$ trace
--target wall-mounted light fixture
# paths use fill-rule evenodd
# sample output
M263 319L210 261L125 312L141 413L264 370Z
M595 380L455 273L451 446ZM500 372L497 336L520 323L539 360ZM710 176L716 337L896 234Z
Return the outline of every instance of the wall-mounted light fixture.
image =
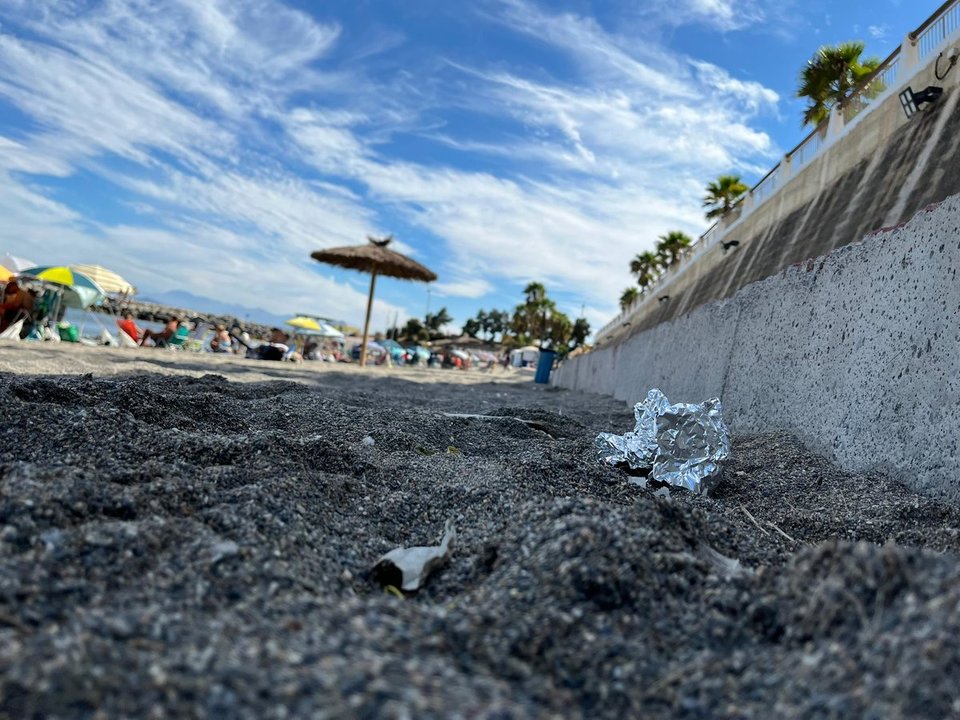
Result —
M908 119L912 118L922 104L935 102L943 93L943 88L935 86L930 86L921 91L915 92L909 86L898 95L905 114Z

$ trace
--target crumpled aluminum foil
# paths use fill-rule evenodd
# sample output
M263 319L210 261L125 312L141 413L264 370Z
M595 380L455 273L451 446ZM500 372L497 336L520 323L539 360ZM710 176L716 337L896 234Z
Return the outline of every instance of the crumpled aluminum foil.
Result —
M438 546L419 546L407 548L396 548L381 557L372 570L373 577L382 585L395 587L406 592L414 592L418 590L431 572L448 560L450 552L450 546L457 535L452 518L445 523L445 530Z
M721 403L717 397L699 404L681 403L671 404L659 389L654 388L649 391L646 399L635 406L636 425L633 431L620 435L601 433L596 437L595 444L601 461L611 465L625 463L632 469L647 470L653 480L707 494L722 474L722 463L730 454L729 433L723 421Z

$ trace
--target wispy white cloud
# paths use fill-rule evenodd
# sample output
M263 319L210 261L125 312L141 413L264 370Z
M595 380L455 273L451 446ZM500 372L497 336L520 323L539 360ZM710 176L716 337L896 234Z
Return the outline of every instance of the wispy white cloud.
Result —
M479 298L488 294L494 290L493 285L487 281L481 278L461 278L446 282L441 282L437 283L432 287L436 295L469 298Z
M671 14L675 16L679 24L684 22L703 21L714 25L723 30L733 30L738 29L761 22L764 18L764 13L759 3L748 0L681 0L673 5L674 10Z
M0 95L37 123L37 131L0 142L0 170L65 177L83 168L140 198L133 206L156 227L99 226L91 233L89 221L7 173L3 178L8 232L0 234L4 247L15 247L26 238L62 261L113 258L143 286L162 289L181 286L206 287L219 297L245 301L251 276L275 282L277 291L257 300L265 307L289 302L299 307L317 307L317 297L325 297L331 306L318 311L359 318L366 297L313 271L307 252L322 246L354 242L377 227L373 212L347 188L304 179L270 159L251 156L245 134L259 132L256 117L279 114L287 95L327 81L309 65L327 52L338 37L338 27L320 25L306 15L272 2L232 3L173 2L160 6L138 0L85 4L42 2L25 4L0 0L0 19L5 12L39 38L31 41L0 33ZM117 157L138 164L139 172L113 162Z
M790 3L789 0L781 0L777 3L764 2L760 0L649 0L643 6L642 12L647 21L664 26L704 25L723 32L731 32L768 24L772 17L778 17Z
M46 44L21 40L4 33L0 38L0 95L34 119L48 134L38 133L38 145L53 145L62 157L73 159L103 153L110 153L145 164L149 163L149 149L161 150L185 159L194 158L196 145L209 143L211 147L229 146L231 139L214 124L164 97L161 93L108 64L92 62Z
M544 279L595 308L612 308L619 286L628 283L627 260L670 228L696 233L702 226L698 200L705 180L721 171L754 169L779 154L768 136L751 122L759 113L776 113L777 93L706 62L669 52L656 42L618 35L588 16L550 12L529 0L498 0L485 19L566 56L569 72L553 77L541 68L452 58L431 67L431 80L414 83L417 67L378 81L365 75L360 60L399 48L403 37L392 34L353 55L349 64L334 61L344 30L273 0L215 1L172 0L160 6L147 0L64 3L53 0L0 0L0 19L26 32L0 34L0 97L31 119L31 127L0 136L0 211L14 221L0 239L5 245L27 236L72 260L109 252L131 265L135 283L161 289L193 283L249 305L249 277L258 275L278 288L263 307L315 308L319 297L332 308L316 311L359 319L365 293L316 271L306 256L310 249L361 241L366 233L385 233L388 222L403 221L421 237L399 248L454 271L436 290L452 297L481 298L505 284ZM142 223L98 223L51 199L29 176L67 176L81 170L98 176L141 216ZM732 28L755 11L749 0L735 12L725 0L683 0L673 4L680 15ZM420 159L396 152L396 138L413 134L462 153L456 160ZM486 134L448 119L460 113L491 122ZM473 159L491 161L485 171L469 168Z
M610 283L630 283L625 267L632 254L652 245L657 236L676 226L694 234L701 226L700 197L705 179L732 168L754 169L779 154L767 135L750 127L749 119L759 112L775 112L778 95L758 83L739 80L714 65L645 48L643 61L630 56L624 41L604 32L594 21L570 15L550 15L527 1L509 0L495 20L548 42L571 57L581 73L580 81L538 81L515 73L450 64L453 71L471 79L471 96L455 100L475 111L520 123L529 131L524 139L510 138L508 145L445 134L438 141L472 154L534 158L547 162L534 177L520 173L507 176L391 160L358 139L358 128L304 114L287 123L288 132L317 167L363 183L373 199L393 205L413 223L446 240L456 263L486 277L498 276L517 282L542 278L575 291L594 302L611 301Z
M178 95L202 100L213 107L233 115L250 106L271 105L286 93L335 83L338 73L321 74L311 64L328 53L339 37L340 29L336 24L321 24L303 12L269 0L252 0L245 2L170 0L159 4L150 0L120 0L68 3L57 0L34 0L12 3L18 24L54 40L56 44L92 63L108 62L134 76L145 78ZM12 4L6 0L0 6Z
M122 270L125 277L137 286L159 289L187 288L202 295L282 314L294 308L344 318L362 318L366 305L366 291L335 280L328 269L313 263L296 262L298 258L257 247L257 241L214 225L182 221L172 230L146 226L80 223L81 218L75 211L27 188L0 171L0 229L0 248L22 248L22 253L42 262L60 263L109 262ZM403 322L409 314L403 307L377 299L374 310L379 318L398 314ZM32 240L29 246L21 245L24 235Z
M672 70L679 70L681 63L671 54L666 53L655 43L641 42L617 36L604 29L595 19L572 13L548 13L529 0L495 0L495 11L486 16L489 20L507 25L515 31L556 47L576 53L585 70L597 75L627 80L634 84L673 96L680 90L672 77Z
M755 81L746 81L734 78L725 70L713 64L701 61L691 60L690 64L698 71L699 79L706 85L714 89L720 94L742 104L745 109L751 113L755 113L765 110L775 110L779 100L779 94Z

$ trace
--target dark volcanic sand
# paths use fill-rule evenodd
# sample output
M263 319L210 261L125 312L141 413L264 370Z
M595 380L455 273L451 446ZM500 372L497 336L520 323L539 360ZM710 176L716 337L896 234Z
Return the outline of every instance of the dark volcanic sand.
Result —
M632 413L614 401L520 385L444 385L329 373L309 387L285 382L240 385L216 376L35 377L0 374L4 426L0 433L0 717L425 717L940 718L960 716L959 513L881 477L844 474L783 436L737 437L731 466L715 497L659 497L594 461L592 438L599 431L631 428ZM367 573L379 555L397 546L434 543L451 516L459 532L452 560L418 595L400 600L374 584ZM520 423L446 418L442 411L514 415L537 420L546 433Z

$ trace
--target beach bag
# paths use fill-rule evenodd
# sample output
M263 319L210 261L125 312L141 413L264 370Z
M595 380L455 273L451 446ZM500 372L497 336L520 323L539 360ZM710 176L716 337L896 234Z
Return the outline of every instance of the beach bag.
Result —
M69 324L59 324L58 329L59 337L62 341L75 343L79 341L79 333L77 327Z

